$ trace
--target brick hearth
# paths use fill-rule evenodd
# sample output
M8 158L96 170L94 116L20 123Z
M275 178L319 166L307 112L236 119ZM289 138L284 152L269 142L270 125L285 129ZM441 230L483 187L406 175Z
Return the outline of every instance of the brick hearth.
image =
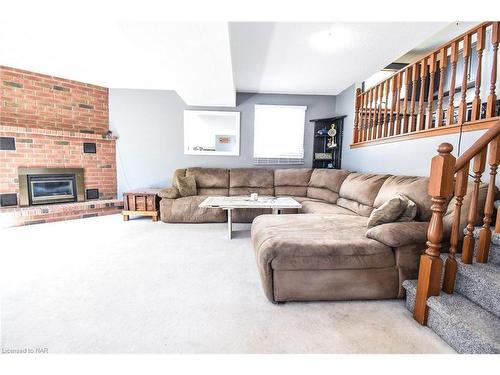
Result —
M8 227L43 223L66 220L85 218L120 213L123 206L123 201L115 199L109 199L107 200L101 200L73 203L43 205L24 207L5 207L0 210L0 228L4 228Z
M108 108L108 89L103 87L16 69L0 66L0 137L15 138L15 150L0 150L0 194L19 194L18 167L64 168L84 168L84 181L85 189L99 189L99 201L94 201L31 207L0 207L1 222L9 221L16 225L27 223L52 221L83 217L98 214L116 213L122 201L116 200L116 140L106 135L109 129ZM83 153L83 143L95 143L97 153Z

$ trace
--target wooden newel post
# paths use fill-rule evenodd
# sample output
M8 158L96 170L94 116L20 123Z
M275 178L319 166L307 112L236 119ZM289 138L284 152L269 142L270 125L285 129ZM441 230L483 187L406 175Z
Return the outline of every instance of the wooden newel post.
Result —
M427 321L427 307L426 303L429 296L439 295L440 289L440 282L443 264L440 255L440 251L443 234L443 215L447 201L453 194L454 181L455 157L450 154L454 147L448 143L442 143L438 148L438 155L432 159L428 192L432 199L433 204L431 208L432 214L427 233L427 248L420 259L419 271L414 314L414 319L424 326Z

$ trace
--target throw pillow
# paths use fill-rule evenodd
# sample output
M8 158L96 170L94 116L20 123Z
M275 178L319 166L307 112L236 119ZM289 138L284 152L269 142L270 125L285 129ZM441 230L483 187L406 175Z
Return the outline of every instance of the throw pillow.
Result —
M193 176L189 176L181 177L180 176L176 178L174 182L174 186L178 189L179 192L182 197L193 196L197 195L197 190L196 181L194 177Z
M396 195L396 196L392 198L383 204L378 208L373 210L370 215L368 223L368 227L376 226L381 224L395 222L401 215L405 211L407 204L400 196Z
M417 214L417 206L415 202L410 199L405 195L401 193L396 194L401 197L406 203L406 207L402 214L401 215L397 220L399 222L406 222L413 221Z

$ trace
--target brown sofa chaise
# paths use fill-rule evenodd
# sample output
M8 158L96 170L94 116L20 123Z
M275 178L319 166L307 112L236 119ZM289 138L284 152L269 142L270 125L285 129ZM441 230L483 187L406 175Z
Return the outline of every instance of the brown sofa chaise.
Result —
M400 298L404 297L403 280L417 278L419 257L425 248L427 226L431 215L431 197L427 194L428 178L419 177L356 173L343 170L321 169L230 169L189 168L176 170L174 176L194 176L199 194L191 197L180 197L175 188L163 190L160 194L162 198L160 205L161 220L165 222L223 222L227 220L226 211L215 209L205 209L197 207L207 196L216 195L230 196L245 195L256 192L261 195L292 196L303 205L300 210L285 210L289 215L271 215L265 210L234 210L234 222L252 222L251 236L261 279L266 296L271 302ZM396 222L368 228L367 223L371 212L393 197L397 193L403 193L417 204L417 215L413 222ZM452 200L444 217L445 230L450 230L454 204ZM487 185L480 188L479 207L484 207ZM467 212L472 189L468 189L461 212ZM478 211L478 220L483 216Z

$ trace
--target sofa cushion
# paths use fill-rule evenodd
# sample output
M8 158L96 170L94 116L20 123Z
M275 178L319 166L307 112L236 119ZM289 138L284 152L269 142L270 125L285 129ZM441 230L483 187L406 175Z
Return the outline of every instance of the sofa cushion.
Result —
M182 197L185 197L197 195L197 188L196 181L194 177L195 176L187 176L183 177L179 176L174 180L174 185L177 189Z
M414 221L412 222L400 222L383 224L369 229L366 233L367 237L378 241L394 248L417 243L425 244L427 240L427 234L428 222L420 222Z
M307 193L307 187L293 186L278 186L273 189L275 190L274 191L276 196L298 196L305 197Z
M431 198L427 193L429 179L426 177L404 176L390 176L385 181L381 187L374 201L373 205L376 209L388 200L394 197L395 194L400 193L405 195L417 204L417 212L416 221L428 221L432 213L430 208L432 204Z
M195 178L198 188L229 188L229 170L221 168L202 168L196 167L186 169L186 176L192 176Z
M275 269L285 270L290 269L296 270L303 269L360 269L389 267L395 264L394 256L391 248L377 241L365 237L367 219L359 216L350 216L348 221L345 215L300 215L265 215L257 217L252 224L252 239L259 266L265 268L269 264Z
M162 199L160 203L161 213L161 220L165 222L205 223L216 222L223 222L227 221L227 213L225 210L214 208L200 208L199 204L208 197L198 195L196 196L184 197L176 199Z
M159 198L175 199L180 197L180 194L177 188L173 187L169 188L161 189L158 193Z
M400 193L398 193L398 197L399 196L404 200L406 204L406 207L401 216L396 220L400 222L405 222L412 221L414 220L417 214L418 208L415 202L413 201L404 194Z
M325 201L331 203L336 203L339 196L338 194L341 184L350 172L344 170L332 169L314 169L311 175L307 190L307 196L311 198Z
M365 206L373 207L375 199L381 187L389 175L355 173L351 173L346 177L341 186L339 192L339 196L342 198L357 202Z
M274 184L276 191L286 191L285 189L295 188L295 194L283 193L279 193L282 195L303 195L305 196L308 184L313 170L311 169L299 168L301 169L276 169L274 172ZM283 190L276 188L278 187L283 188ZM299 191L304 194L297 194Z
M230 170L230 188L252 187L263 188L274 188L274 172L272 169L250 168L236 168Z
M361 216L368 217L369 217L372 211L373 211L373 207L362 204L356 201L344 198L338 198L336 204L341 207L345 208L352 211Z
M302 204L302 208L298 210L300 213L315 214L337 214L352 215L356 215L356 213L345 208L341 207L337 205L319 201L304 201Z
M399 217L403 214L406 209L408 202L403 199L400 195L396 195L377 208L372 211L369 218L368 226L371 227L387 223L396 222Z
M349 171L338 169L314 169L311 176L308 186L318 188L325 188L337 193L338 193L343 182L350 173Z
M225 188L198 188L197 191L198 191L198 195L211 196L228 196L229 194L229 189Z
M307 197L318 200L320 200L334 204L336 203L339 197L338 193L330 190L326 188L308 187L307 190Z

